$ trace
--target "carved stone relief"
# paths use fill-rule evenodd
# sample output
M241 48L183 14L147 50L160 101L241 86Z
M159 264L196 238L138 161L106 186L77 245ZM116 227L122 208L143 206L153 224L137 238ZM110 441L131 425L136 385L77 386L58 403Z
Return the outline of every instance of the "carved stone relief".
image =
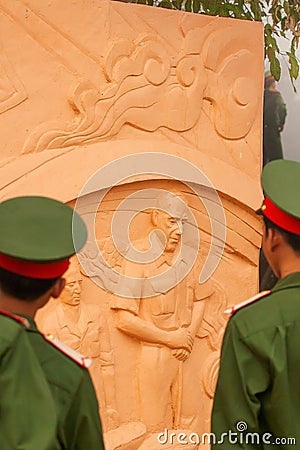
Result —
M26 154L51 149L60 149L116 139L128 139L134 134L139 139L159 139L164 142L171 142L212 155L237 167L242 164L245 172L255 176L253 167L260 162L260 155L255 146L260 132L260 120L261 98L257 95L263 84L261 61L262 56L260 24L216 19L207 16L195 17L191 14L145 8L140 5L128 5L107 0L99 0L86 8L83 0L62 6L57 0L48 3L35 0L23 0L7 2L0 0L0 16L3 41L9 49L15 69L22 72L22 81L28 94L28 108L21 111L27 114L26 121L18 123L19 135L18 150ZM24 62L20 49L21 41L24 52L33 55ZM39 78L33 90L32 75L38 69ZM85 10L85 20L79 20L81 9ZM8 41L13 29L14 41ZM165 26L159 26L162 17ZM39 115L35 113L37 107L41 110ZM43 71L46 63L49 70Z
M92 359L93 363L90 370L94 385L99 399L102 421L105 429L113 429L117 427L119 423L118 414L116 409L115 390L114 361L109 329L108 320L97 305L89 304L81 301L81 287L83 278L76 258L73 259L66 275L67 283L65 288L59 300L52 300L39 314L39 320L43 329L46 334L50 333L63 342L69 345L71 348Z
M210 430L210 412L218 369L220 348L226 321L223 310L257 292L257 266L261 235L259 219L253 213L260 203L261 117L263 75L262 28L260 24L191 14L105 0L76 0L71 2L30 0L0 0L0 120L2 135L0 166L1 200L17 195L35 194L55 197L79 209L89 227L89 242L66 273L67 287L61 298L52 301L38 314L37 321L43 331L52 333L78 351L93 359L91 374L97 391L107 450L157 450L162 448L181 449L176 439L171 445L170 432L202 435ZM183 163L187 163L210 181L210 186L188 174ZM160 199L158 192L176 194L179 202ZM210 276L200 280L209 260L213 261ZM224 214L223 220L216 213L216 197ZM186 443L185 448L199 448L196 441ZM95 183L88 183L99 169L101 173ZM209 190L213 190L217 196L209 201Z
M148 180L124 185L112 189L104 198L98 210L95 222L97 249L90 241L80 254L81 274L77 271L77 290L74 283L73 262L67 276L69 288L62 298L49 304L39 313L38 322L43 331L52 333L76 349L96 360L90 371L98 391L107 447L113 449L122 448L152 450L161 446L156 437L165 430L201 435L209 430L209 417L218 369L220 347L226 320L223 311L237 299L236 288L242 281L248 294L254 287L242 280L247 270L247 280L253 280L257 269L256 259L260 235L255 226L257 220L253 213L240 219L241 205L233 205L228 199L222 198L226 216L227 237L223 256L215 275L203 284L199 284L199 275L209 252L211 224L204 206L194 193L182 184L174 181ZM130 248L121 245L117 235L112 240L111 225L114 214L120 209L120 237L128 225L130 242L136 251L149 251L151 232L158 227L152 222L155 210L138 207L140 211L129 225L126 221L127 213L137 206L133 206L133 193L149 191L151 196L151 189L178 193L195 216L200 234L200 244L196 260L187 276L179 284L176 279L173 287L164 292L166 279L164 274L176 259L180 238L175 232L173 248L148 264L142 264L130 261ZM118 296L119 274L136 277L133 291L125 297ZM100 194L96 192L84 198L84 218L89 224ZM241 277L228 286L232 266L242 268ZM193 343L187 342L187 329L192 329ZM140 297L139 280L142 280L145 298ZM157 343L155 336L165 332L167 336ZM151 282L153 275L162 275L161 281ZM70 298L71 289L73 293L72 307L64 297ZM111 378L105 376L106 363L110 369ZM184 222L181 236L190 230ZM110 268L115 269L115 278L111 276ZM94 352L97 336L100 342ZM243 247L246 235L248 248ZM99 257L100 250L106 264ZM190 262L183 257L182 264ZM144 192L143 205L147 204ZM108 327L102 326L104 319ZM128 198L130 203L122 203ZM80 290L78 280L82 281Z
M21 82L16 74L13 69L0 43L0 114L5 112L10 109L15 107L21 103L26 100L27 96L26 92Z

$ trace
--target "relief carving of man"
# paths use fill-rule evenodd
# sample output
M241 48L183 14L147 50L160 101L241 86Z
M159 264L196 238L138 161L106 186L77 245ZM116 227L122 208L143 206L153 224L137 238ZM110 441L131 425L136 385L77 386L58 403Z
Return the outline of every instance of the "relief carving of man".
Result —
M162 431L165 427L193 429L199 419L199 402L185 396L186 387L195 381L195 399L198 399L199 382L191 376L191 369L187 364L193 349L195 339L200 330L204 314L206 301L210 298L214 291L212 283L199 284L195 270L185 271L190 263L187 253L181 254L179 250L187 217L187 206L180 198L173 194L166 192L158 196L156 208L151 211L150 219L154 231L152 235L152 250L159 248L160 252L154 252L152 261L144 264L138 264L125 258L122 266L123 282L122 291L125 296L113 295L111 299L111 308L115 311L117 329L140 341L140 349L137 374L140 410L140 418L150 432ZM134 247L142 252L150 249L148 237L134 243ZM136 286L126 283L126 276L137 278ZM167 273L171 267L176 269ZM183 277L182 273L189 273Z
M98 306L81 301L81 293L82 275L79 269L78 263L73 260L66 275L67 281L65 290L58 300L52 302L49 308L41 311L39 317L43 332L52 334L75 350L92 359L93 363L90 369L94 385L96 390L101 411L101 416L104 429L112 429L118 427L118 415L116 410L114 368L113 353L107 323Z

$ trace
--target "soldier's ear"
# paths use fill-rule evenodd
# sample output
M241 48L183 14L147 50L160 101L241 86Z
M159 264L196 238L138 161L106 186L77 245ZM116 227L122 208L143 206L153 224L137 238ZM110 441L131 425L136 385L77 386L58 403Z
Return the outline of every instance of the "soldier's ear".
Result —
M281 232L275 228L269 228L268 233L270 247L271 251L272 251L276 250L279 245L281 245L284 240L283 236Z
M65 287L66 283L66 279L64 278L59 278L56 282L52 288L51 295L54 298L58 298Z

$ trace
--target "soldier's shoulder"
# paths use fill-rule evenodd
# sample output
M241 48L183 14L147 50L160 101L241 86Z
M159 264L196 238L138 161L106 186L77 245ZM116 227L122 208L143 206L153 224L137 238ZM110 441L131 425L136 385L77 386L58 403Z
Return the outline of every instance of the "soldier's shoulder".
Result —
M75 364L82 369L87 369L92 365L92 360L86 357L73 349L55 337L51 334L42 334L43 339L54 349L58 352L62 360L69 361Z
M14 322L18 324L23 326L25 328L29 328L30 326L30 325L27 319L16 315L5 310L1 310L0 308L0 316L1 318L5 318L4 320L8 323L12 323Z
M3 310L0 310L0 331L1 351L0 349L1 355L5 348L12 347L17 344L22 337L22 335L25 340L25 329L29 328L29 324L27 320Z
M250 305L251 305L268 296L271 295L272 291L271 290L267 290L259 293L253 296L242 302L232 306L225 310L224 313L229 315L231 316L235 314L236 312L241 310L245 308Z

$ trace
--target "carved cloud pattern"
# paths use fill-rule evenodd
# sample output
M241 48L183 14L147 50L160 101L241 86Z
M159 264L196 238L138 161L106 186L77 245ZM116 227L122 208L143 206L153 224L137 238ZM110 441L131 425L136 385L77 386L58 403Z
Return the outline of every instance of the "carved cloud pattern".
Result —
M104 58L103 69L107 82L104 86L94 86L89 80L79 83L70 97L72 107L76 113L75 119L61 130L61 123L49 123L39 126L28 139L23 149L23 153L81 145L107 139L118 134L125 123L146 132L153 132L162 128L178 133L191 130L201 118L204 100L212 104L212 124L217 134L227 140L243 138L248 134L255 118L258 100L257 96L258 88L256 76L257 70L257 59L251 51L251 42L241 30L212 29L206 27L188 31L182 41L182 48L176 56L167 51L167 43L155 35L142 35L133 42L124 38L111 43Z

